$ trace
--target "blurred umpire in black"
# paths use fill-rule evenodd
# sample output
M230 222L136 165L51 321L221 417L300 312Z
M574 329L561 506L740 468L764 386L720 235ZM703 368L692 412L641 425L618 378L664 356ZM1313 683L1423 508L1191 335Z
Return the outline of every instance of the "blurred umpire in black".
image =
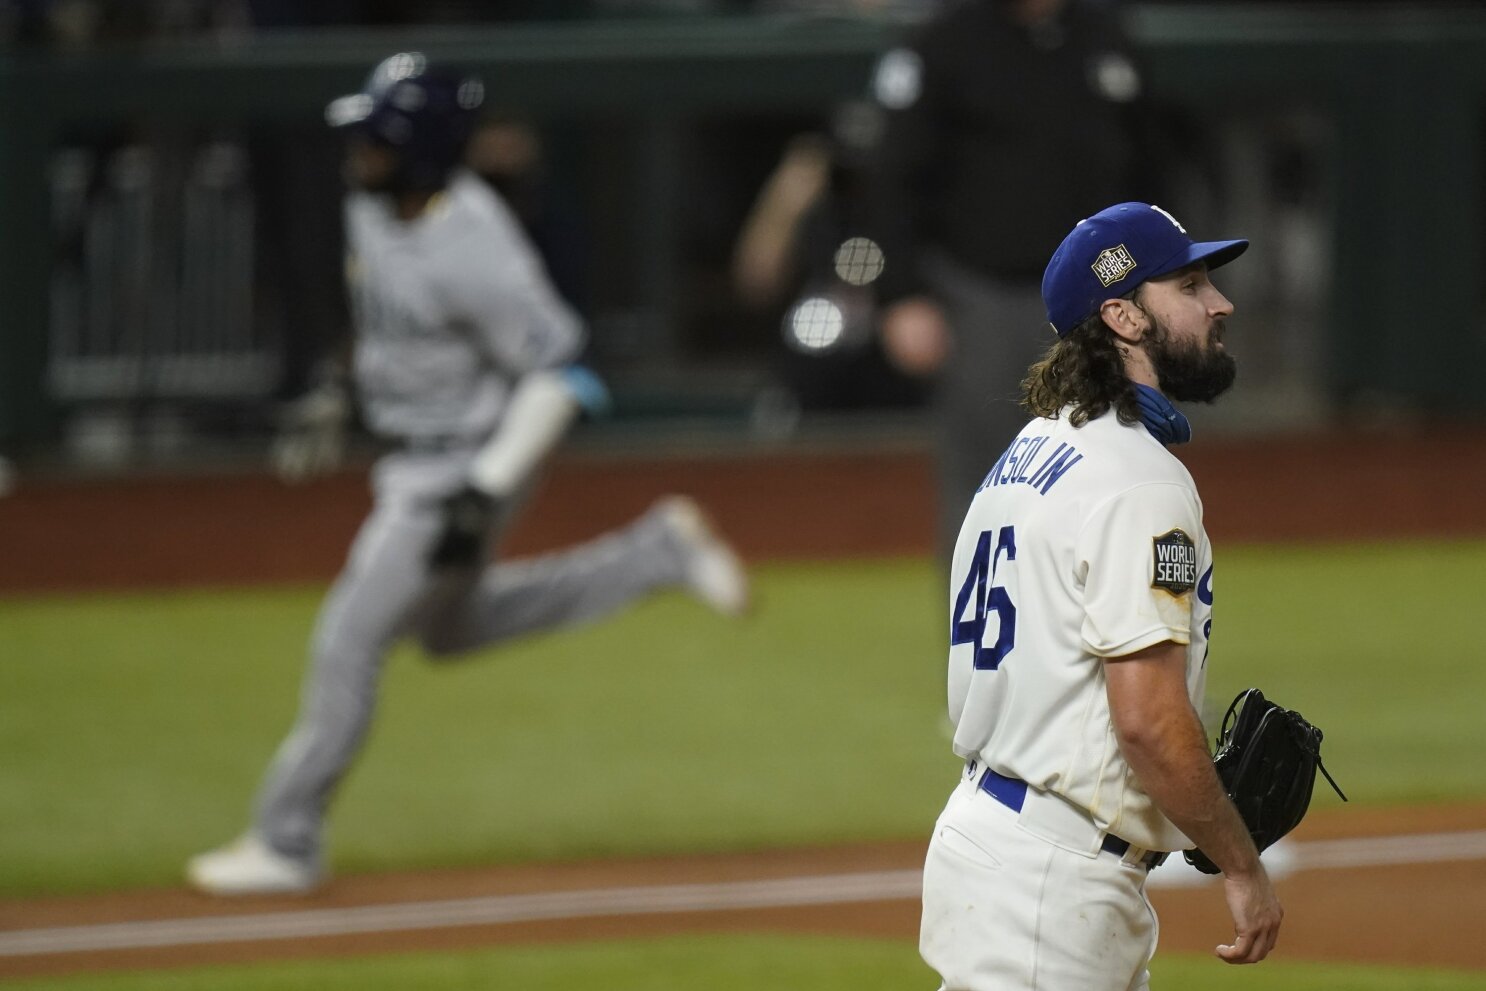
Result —
M1018 404L1021 374L1052 341L1039 291L1043 264L1073 224L1110 203L1153 194L1139 178L1145 114L1141 102L1142 79L1111 0L970 0L952 4L922 26L908 44L882 56L871 86L888 119L870 182L872 224L886 259L879 290L881 345L898 369L934 380L940 492L938 547L946 561L964 511L982 478L1026 420Z

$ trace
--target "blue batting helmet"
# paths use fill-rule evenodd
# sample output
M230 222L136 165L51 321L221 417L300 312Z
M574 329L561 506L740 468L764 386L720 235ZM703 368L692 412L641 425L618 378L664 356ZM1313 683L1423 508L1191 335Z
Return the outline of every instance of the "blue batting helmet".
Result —
M361 92L336 99L326 109L327 122L333 127L350 129L399 154L398 186L412 190L440 189L463 153L485 93L479 78L431 67L421 53L409 52L392 55L376 66Z

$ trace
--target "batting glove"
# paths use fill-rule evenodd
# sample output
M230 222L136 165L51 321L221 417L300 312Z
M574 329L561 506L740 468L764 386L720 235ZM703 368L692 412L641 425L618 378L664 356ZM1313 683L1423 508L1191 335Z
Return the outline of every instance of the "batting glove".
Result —
M434 569L465 569L478 567L484 563L488 539L496 521L501 504L499 500L473 486L467 486L442 500L443 528L430 553L429 562Z
M351 414L351 403L345 386L334 380L325 382L287 405L280 417L280 426L271 448L270 457L275 473L285 482L301 482L328 474L340 466L344 456L346 434Z

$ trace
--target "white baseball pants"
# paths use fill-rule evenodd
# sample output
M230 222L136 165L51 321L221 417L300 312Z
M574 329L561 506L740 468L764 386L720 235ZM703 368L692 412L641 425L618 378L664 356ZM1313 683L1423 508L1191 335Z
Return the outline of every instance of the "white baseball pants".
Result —
M1098 849L1098 840L1078 835L1078 819L1061 799L1031 792L1020 815L979 788L972 774L954 791L936 826L928 851L924 874L920 950L924 960L941 976L943 991L1143 991L1149 987L1147 966L1155 950L1159 924L1144 891L1148 871L1142 866ZM1047 836L1058 829L1071 832L1066 843L1053 842Z

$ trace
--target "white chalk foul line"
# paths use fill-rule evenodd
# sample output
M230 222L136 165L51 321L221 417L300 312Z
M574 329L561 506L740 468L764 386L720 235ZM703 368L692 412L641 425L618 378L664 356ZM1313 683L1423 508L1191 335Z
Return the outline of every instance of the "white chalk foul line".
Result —
M918 869L742 882L618 888L402 903L351 908L308 910L25 930L0 933L0 957L6 957L430 929L584 917L695 912L862 902L917 897L922 883Z
M1474 860L1486 859L1486 831L1473 831L1302 842L1283 839L1264 852L1263 860L1271 877L1278 880L1300 871ZM1173 855L1164 866L1151 875L1148 885L1154 889L1194 887L1215 883L1216 877L1203 874L1190 866L1178 855Z
M681 913L849 903L918 898L922 879L918 869L785 878L756 881L596 889L365 906L33 929L0 932L0 958L431 929L588 917ZM1270 870L1277 875L1295 871L1486 859L1486 831L1286 843L1266 853L1283 854ZM1151 877L1153 886L1163 887L1158 878L1170 877L1169 887L1210 881L1175 858ZM1193 873L1190 882L1178 876L1184 870Z
M1313 841L1296 844L1294 870L1310 870L1365 866L1381 866L1448 861L1486 859L1486 831L1475 831L1323 841Z

